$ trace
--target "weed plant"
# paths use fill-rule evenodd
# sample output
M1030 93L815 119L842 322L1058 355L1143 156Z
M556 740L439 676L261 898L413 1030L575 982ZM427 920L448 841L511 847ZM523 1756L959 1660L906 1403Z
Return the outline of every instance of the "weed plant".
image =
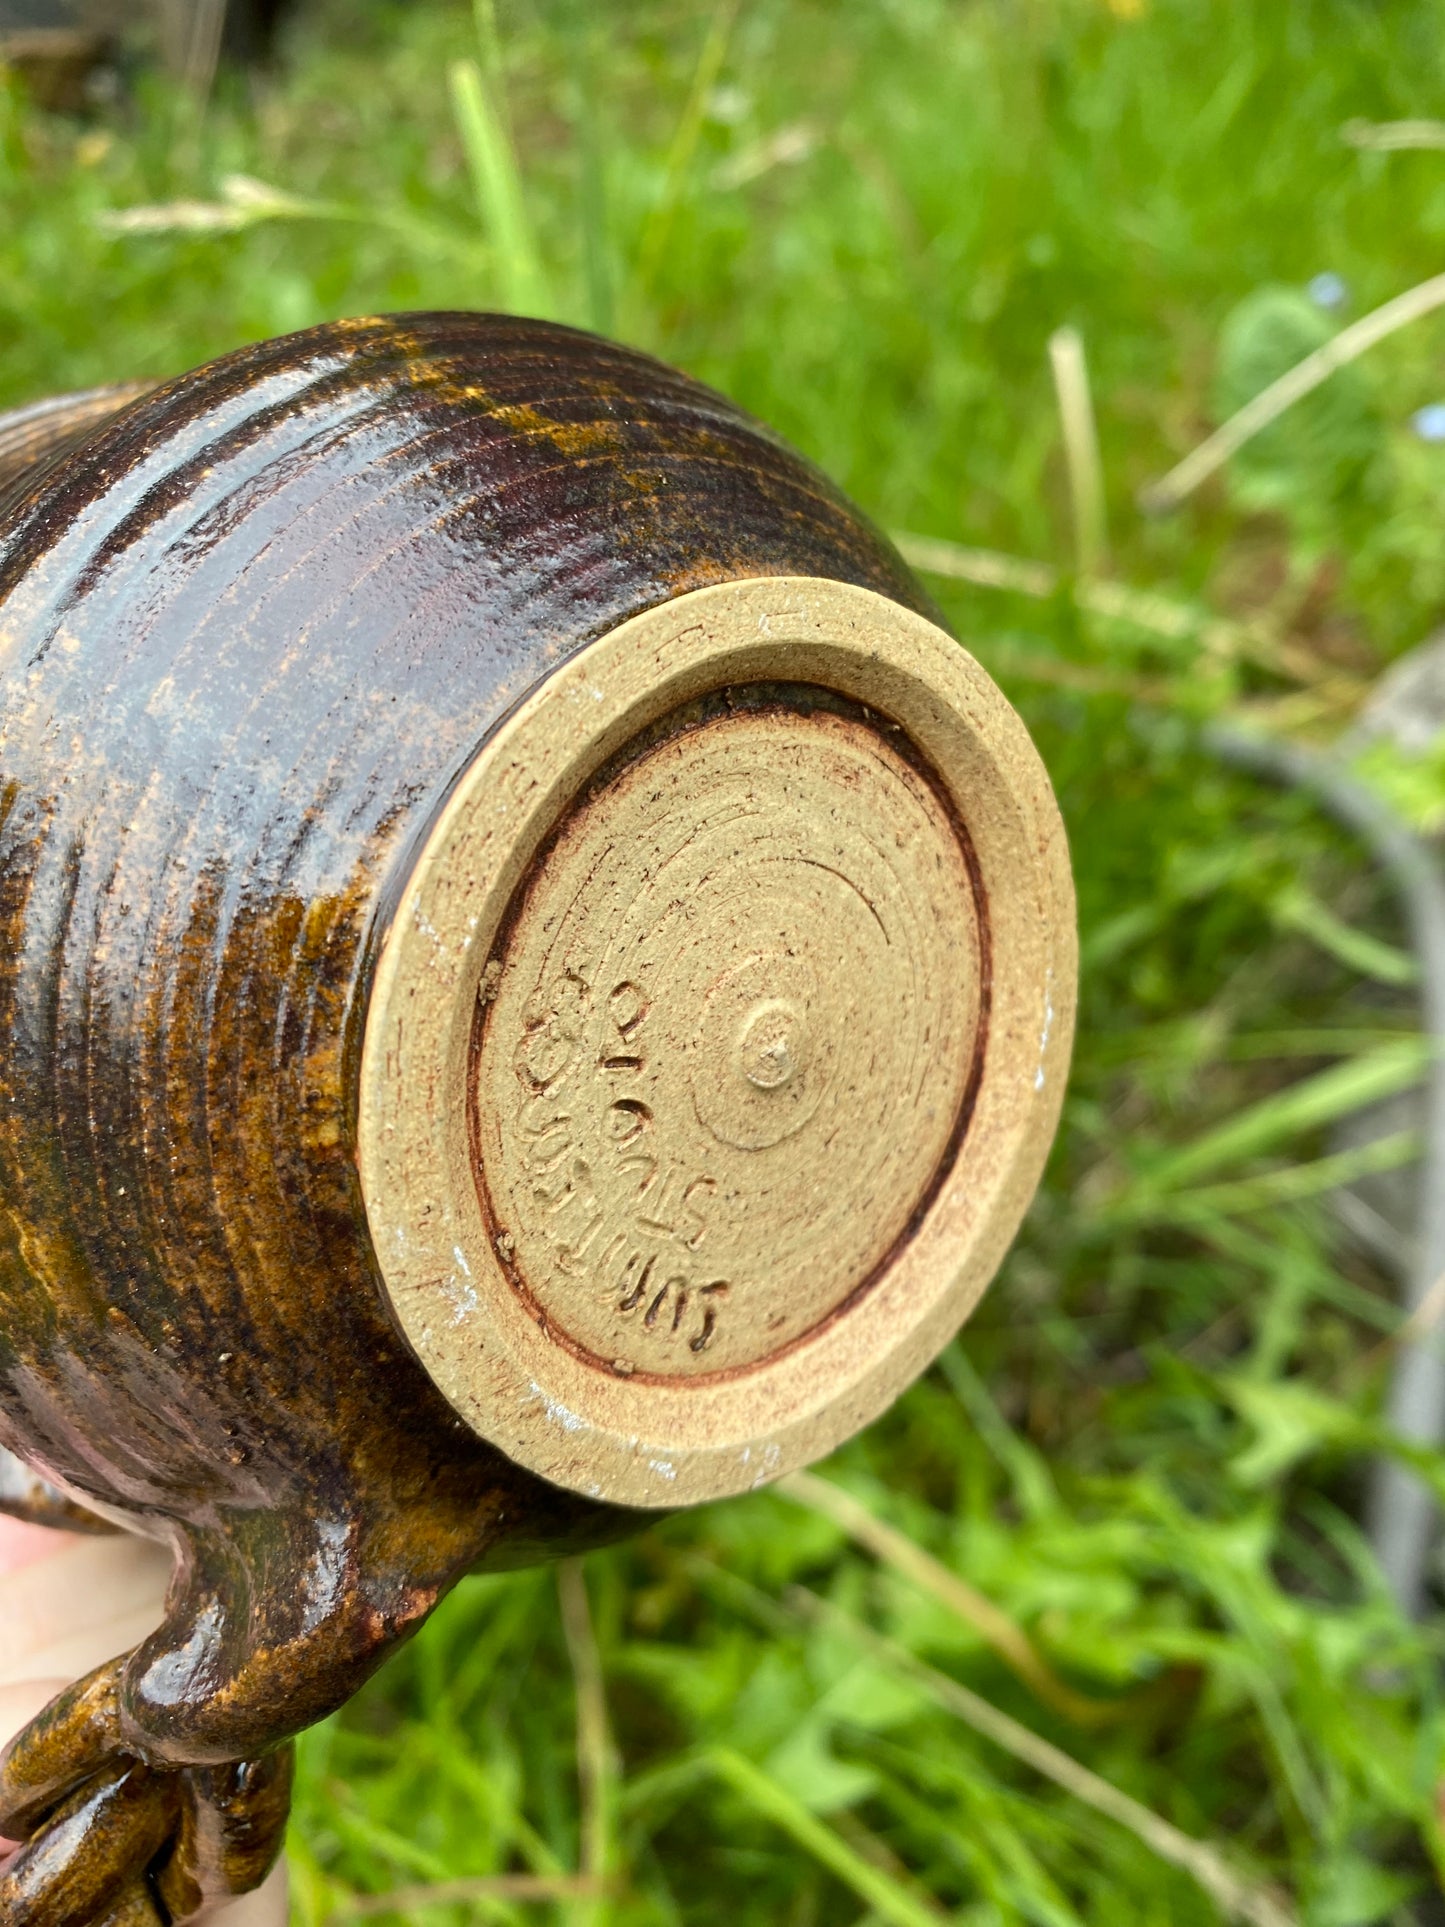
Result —
M1331 1194L1364 1163L1410 1165L1409 1131L1342 1154L1338 1124L1422 1077L1412 965L1389 891L1312 800L1221 767L1200 726L1224 714L1322 741L1346 728L1372 683L1445 609L1444 454L1421 410L1445 399L1445 318L1422 319L1316 392L1170 518L1141 516L1136 496L1218 420L1340 325L1445 266L1445 152L1362 149L1341 127L1445 113L1445 0L633 0L516 0L501 10L333 2L311 9L273 77L226 76L205 111L138 71L118 105L73 122L0 90L0 400L178 370L242 342L342 314L422 306L517 306L613 332L712 381L787 434L889 528L1002 553L933 584L952 624L1018 703L1048 762L1073 836L1085 954L1080 1039L1065 1123L1045 1187L998 1282L959 1342L894 1411L804 1485L683 1515L576 1569L468 1581L357 1702L305 1739L292 1852L297 1920L569 1920L595 1927L817 1927L952 1920L973 1927L1180 1927L1227 1918L1345 1927L1440 1919L1441 1620L1397 1611L1359 1523L1370 1460L1395 1449L1378 1416L1397 1314L1393 1279L1343 1228ZM1103 574L1082 578L1048 344L1061 324L1079 330L1091 374L1105 477ZM1445 758L1373 763L1421 823L1445 818ZM1445 1491L1445 1458L1419 1454L1419 1473Z

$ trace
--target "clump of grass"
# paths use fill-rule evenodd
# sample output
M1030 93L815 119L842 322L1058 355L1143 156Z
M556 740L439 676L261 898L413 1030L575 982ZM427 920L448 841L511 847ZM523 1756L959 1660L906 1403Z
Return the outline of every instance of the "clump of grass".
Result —
M1341 140L1345 122L1434 121L1445 95L1442 0L1344 8L1330 0L1039 0L1028 9L932 0L640 5L598 22L569 0L520 0L491 13L429 3L316 9L281 76L249 90L232 77L206 112L149 84L103 121L48 120L0 91L0 402L114 378L169 373L240 342L349 311L523 304L617 331L723 387L782 429L889 526L906 531L959 633L1009 689L1041 745L1073 829L1086 969L1076 1074L1050 1177L997 1286L940 1367L824 1471L846 1504L767 1494L676 1519L556 1582L545 1572L469 1581L360 1700L305 1741L293 1849L298 1920L346 1919L356 1897L406 1890L393 1916L430 1922L588 1916L594 1923L1144 1923L1295 1918L1322 1927L1415 1920L1442 1876L1440 1622L1406 1623L1390 1600L1358 1524L1363 1467L1391 1442L1376 1414L1397 1313L1387 1281L1335 1222L1336 1122L1423 1074L1404 933L1361 853L1302 796L1265 790L1211 757L1199 724L1224 712L1318 734L1339 728L1389 657L1431 631L1445 606L1444 454L1408 426L1437 392L1444 319L1427 317L1370 351L1367 448L1343 484L1299 497L1207 482L1173 518L1141 517L1136 497L1216 424L1221 339L1238 304L1331 269L1359 316L1435 271L1445 180L1439 153ZM1398 779L1422 822L1445 806L1438 757ZM1414 1156L1408 1134L1368 1153L1377 1162ZM1445 1458L1409 1461L1442 1490Z

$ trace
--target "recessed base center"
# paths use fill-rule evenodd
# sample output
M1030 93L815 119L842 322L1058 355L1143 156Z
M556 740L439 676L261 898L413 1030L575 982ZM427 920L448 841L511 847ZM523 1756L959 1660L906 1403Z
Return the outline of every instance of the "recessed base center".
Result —
M607 1371L686 1378L750 1369L829 1320L867 1284L926 1199L959 1127L980 1026L980 936L966 849L937 784L884 727L837 699L742 690L728 703L680 713L614 766L570 812L518 896L482 1009L473 1084L479 1196L514 1283L554 1338Z

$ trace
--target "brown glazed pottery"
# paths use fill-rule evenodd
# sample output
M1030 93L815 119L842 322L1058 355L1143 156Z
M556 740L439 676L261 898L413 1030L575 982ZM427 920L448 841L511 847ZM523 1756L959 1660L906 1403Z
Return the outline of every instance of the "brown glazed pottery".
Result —
M551 1558L619 1537L659 1510L751 1489L820 1455L878 1414L947 1342L1000 1262L1036 1183L1057 1119L1071 1042L1076 954L1067 852L1048 782L1019 720L878 535L815 471L734 406L656 361L575 331L506 316L431 314L343 322L239 351L166 385L63 398L0 420L0 1503L25 1517L150 1533L176 1551L164 1626L54 1702L0 1759L0 1833L26 1843L0 1881L0 1921L42 1927L179 1922L263 1879L282 1839L293 1734L341 1705L465 1572Z

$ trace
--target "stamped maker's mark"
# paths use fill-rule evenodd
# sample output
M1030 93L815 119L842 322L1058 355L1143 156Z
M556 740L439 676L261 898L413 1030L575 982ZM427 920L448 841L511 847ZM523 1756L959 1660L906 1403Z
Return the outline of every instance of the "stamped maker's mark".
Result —
M531 1205L540 1216L554 1265L656 1342L682 1341L696 1355L711 1346L732 1281L709 1273L705 1248L709 1232L708 1207L718 1188L715 1178L669 1155L659 1137L653 1110L633 1087L648 1071L648 998L630 978L613 984L597 1012L601 1042L589 1044L595 1007L592 988L570 971L555 979L525 1025L515 1063L521 1094L516 1118Z

